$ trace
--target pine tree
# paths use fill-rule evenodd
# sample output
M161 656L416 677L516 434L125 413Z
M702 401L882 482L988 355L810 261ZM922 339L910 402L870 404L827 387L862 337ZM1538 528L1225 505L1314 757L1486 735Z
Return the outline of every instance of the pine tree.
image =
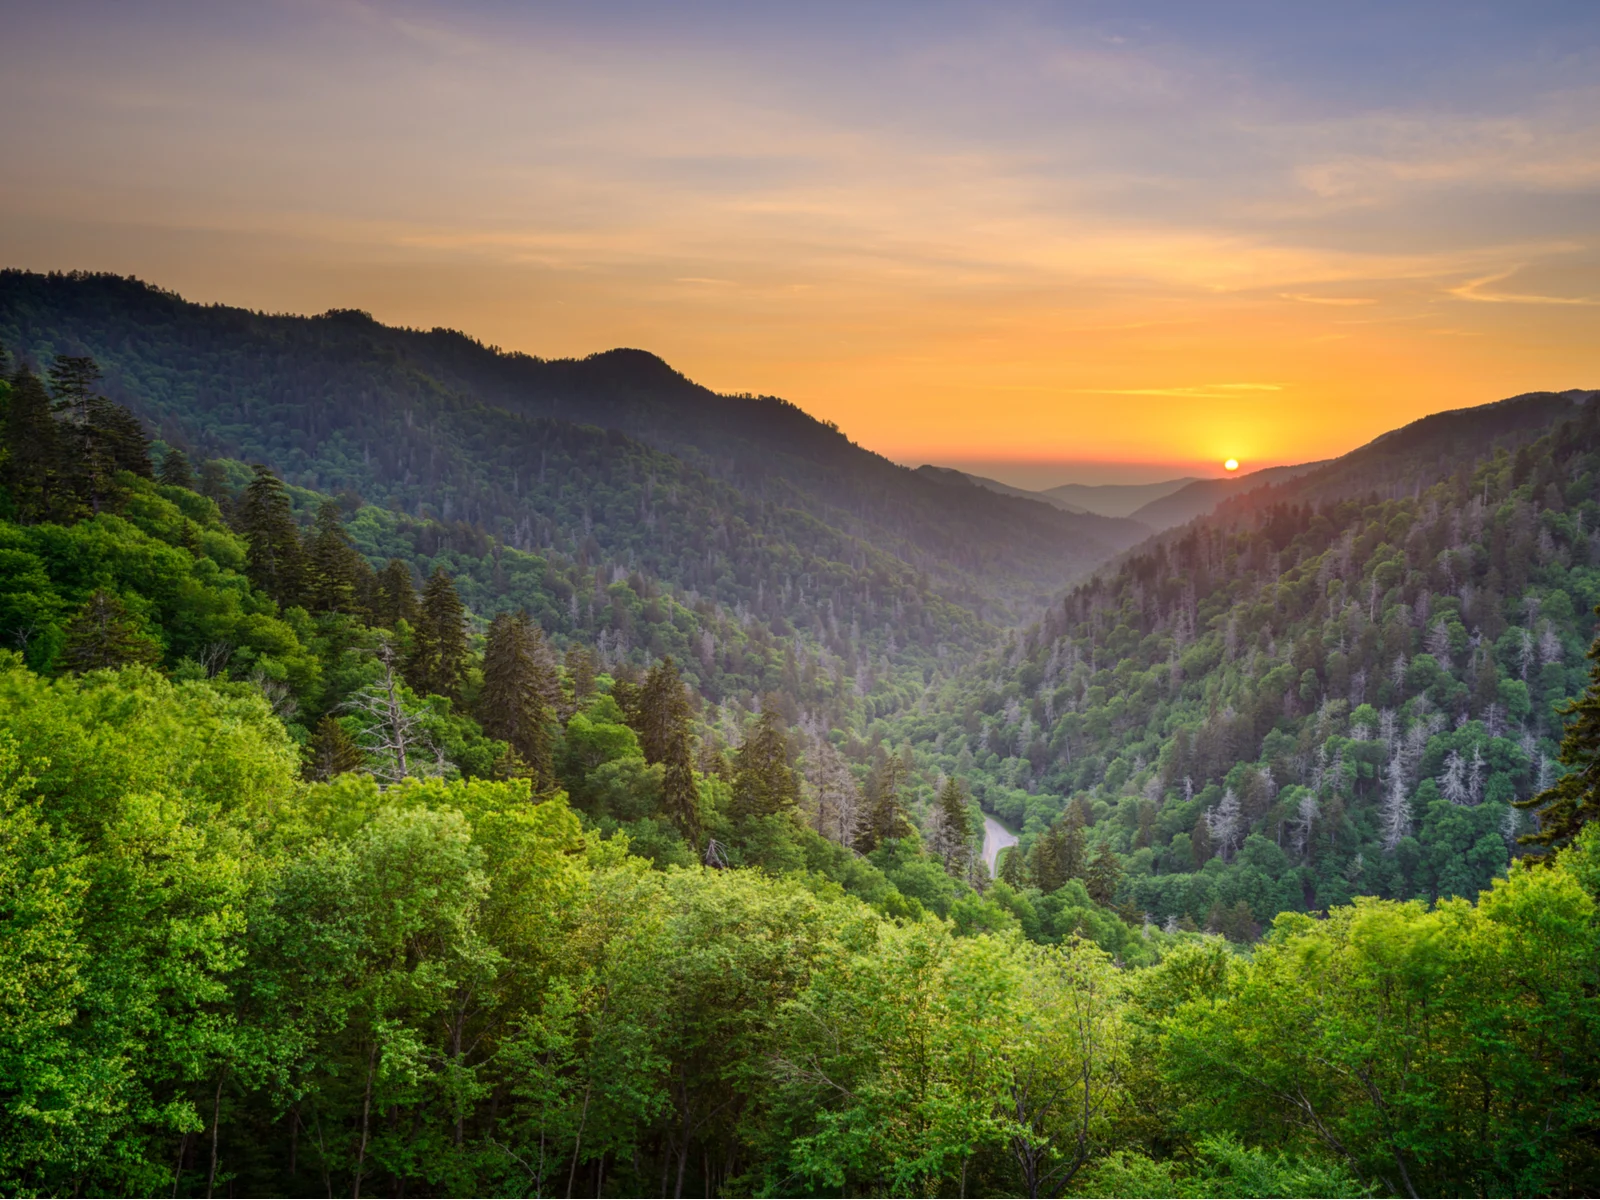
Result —
M935 841L935 848L942 856L946 870L958 878L963 876L972 853L972 834L966 789L957 778L947 778L939 792L936 803L936 819L938 835Z
M4 428L4 461L0 471L19 521L26 524L69 518L72 502L65 461L67 447L62 431L53 415L51 400L41 380L24 366L11 377L11 392Z
M373 618L380 627L394 630L402 619L414 628L418 621L417 599L411 570L402 560L391 558L376 578Z
M100 370L91 357L57 355L49 373L54 410L64 416L68 468L76 490L91 510L99 513L118 496L114 476L117 471L126 470L147 478L152 476L148 439L139 421L126 409L97 392Z
M176 448L169 448L163 458L157 478L161 484L196 491L196 481L187 458L182 451Z
M483 664L484 684L476 708L485 733L508 743L523 768L539 790L549 787L552 776L550 715L545 698L548 688L541 675L549 670L538 650L542 635L537 625L523 614L500 613L491 622L486 641Z
M564 694L560 702L563 719L569 719L571 715L586 704L595 691L596 670L592 652L586 647L575 643L570 645L565 656L565 664L570 691L570 698Z
M61 659L63 666L75 673L137 664L157 666L161 659L161 648L139 629L117 597L103 589L97 589L68 624Z
M253 478L238 505L238 525L248 545L246 573L252 582L284 607L301 603L304 591L305 573L304 553L286 489L274 473L264 465L255 465Z
M1026 885L1026 866L1024 856L1018 846L1007 846L999 852L997 864L999 879L1015 889L1020 889Z
M306 543L307 606L313 611L359 614L363 612L362 595L369 590L368 583L372 573L366 561L356 549L344 526L338 502L329 498L320 505L315 527Z
M349 734L338 720L330 714L321 718L305 751L303 772L308 779L326 781L338 775L360 770L365 764L365 755L361 747Z
M202 495L216 503L225 520L233 523L236 498L230 485L226 469L222 463L215 459L207 459L201 465L197 490Z
M648 763L664 765L663 804L665 810L690 843L698 845L702 834L698 790L694 777L690 701L672 658L668 657L652 666L637 696L630 723L639 735L641 748Z
M465 609L450 577L442 568L436 568L424 587L418 620L415 643L406 674L407 681L418 694L436 694L458 701L467 651Z
M1101 841L1087 868L1085 875L1085 885L1090 897L1098 904L1109 907L1112 903L1122 874L1122 868L1109 841Z
M1595 639L1586 653L1591 662L1590 683L1583 694L1559 711L1567 720L1558 758L1569 772L1529 799L1515 802L1517 807L1535 811L1538 829L1519 838L1520 844L1542 848L1548 853L1569 844L1587 823L1600 818L1600 638Z
M768 815L794 811L798 804L798 784L790 762L788 741L777 711L769 707L761 715L755 728L735 755L732 806L736 817Z
M898 757L886 755L880 758L868 780L866 810L855 840L855 848L863 854L870 853L888 840L901 840L912 835L913 829L900 795L905 775L904 765Z

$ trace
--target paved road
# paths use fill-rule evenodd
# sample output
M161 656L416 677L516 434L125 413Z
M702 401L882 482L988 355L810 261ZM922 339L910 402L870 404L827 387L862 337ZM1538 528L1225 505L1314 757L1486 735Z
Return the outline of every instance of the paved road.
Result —
M997 862L1000 851L1006 847L1017 845L1018 837L992 816L984 813L984 824L983 855L992 876L997 868Z

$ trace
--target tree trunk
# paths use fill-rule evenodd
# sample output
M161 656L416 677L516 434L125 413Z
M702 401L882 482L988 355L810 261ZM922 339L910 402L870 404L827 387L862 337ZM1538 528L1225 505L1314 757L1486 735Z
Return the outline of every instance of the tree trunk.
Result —
M213 1194L218 1158L218 1140L220 1109L220 1100L226 1075L225 1070L219 1077L214 1099L210 1161L206 1193L208 1200Z
M377 1046L375 1038L370 1049L362 1113L361 1136L353 1182L352 1200L359 1200L365 1152L369 1141L370 1125L370 1110Z

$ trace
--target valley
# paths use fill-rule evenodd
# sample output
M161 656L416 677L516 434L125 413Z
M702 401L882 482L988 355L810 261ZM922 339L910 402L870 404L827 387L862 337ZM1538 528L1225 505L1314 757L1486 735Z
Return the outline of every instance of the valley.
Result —
M0 1176L8 1193L168 1194L689 1194L1287 1195L1580 1193L1597 1175L1591 1099L1600 1093L1592 659L1600 581L1600 393L1542 392L1431 415L1335 458L1233 478L1029 492L935 465L900 468L781 399L716 394L636 349L556 361L505 353L453 331L393 329L355 311L296 318L197 305L129 278L0 272L4 457L0 459L0 1001L17 1048L0 1051Z

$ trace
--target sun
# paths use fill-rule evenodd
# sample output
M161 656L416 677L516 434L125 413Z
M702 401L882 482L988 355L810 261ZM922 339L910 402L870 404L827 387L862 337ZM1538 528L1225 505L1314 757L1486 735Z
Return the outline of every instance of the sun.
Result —
M1238 460L1234 458L1228 458L1223 465L1225 469L1229 472L1237 471L1240 465Z

